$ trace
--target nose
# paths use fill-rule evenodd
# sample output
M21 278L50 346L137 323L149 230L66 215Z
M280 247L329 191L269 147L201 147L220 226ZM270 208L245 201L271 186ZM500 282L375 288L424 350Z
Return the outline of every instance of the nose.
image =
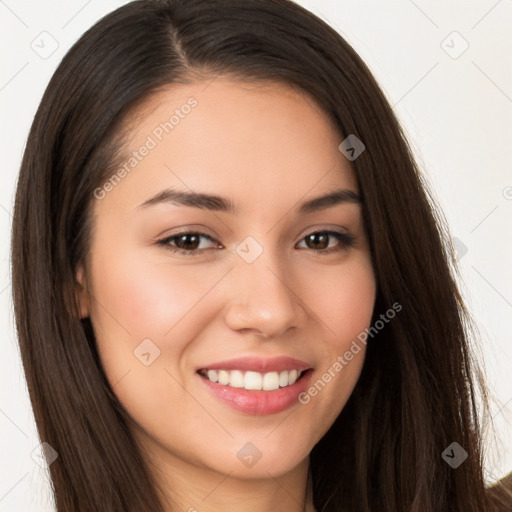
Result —
M298 285L292 278L292 272L286 270L282 260L277 252L269 249L264 251L262 255L254 262L248 263L242 260L236 262L236 267L230 277L230 300L225 315L225 322L233 330L257 334L267 338L282 336L287 330L303 326L307 316L304 302L295 289Z

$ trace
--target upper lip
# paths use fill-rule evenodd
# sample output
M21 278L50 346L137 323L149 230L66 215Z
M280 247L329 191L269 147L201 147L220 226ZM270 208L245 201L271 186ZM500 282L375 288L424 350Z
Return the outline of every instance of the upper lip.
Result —
M252 371L262 373L297 369L298 370L306 370L313 367L306 362L293 358L285 356L279 356L271 358L251 357L245 357L215 362L198 368L197 370L207 369L226 370L233 370Z

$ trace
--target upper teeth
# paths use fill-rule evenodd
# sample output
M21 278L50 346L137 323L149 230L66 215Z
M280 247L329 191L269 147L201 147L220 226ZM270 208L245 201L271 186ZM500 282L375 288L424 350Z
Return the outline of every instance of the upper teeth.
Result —
M276 371L263 374L258 372L251 371L243 372L239 370L216 370L210 369L200 371L201 374L206 376L210 381L239 388L244 388L248 390L262 390L269 391L288 386L294 383L304 371L300 370L286 370L279 372Z

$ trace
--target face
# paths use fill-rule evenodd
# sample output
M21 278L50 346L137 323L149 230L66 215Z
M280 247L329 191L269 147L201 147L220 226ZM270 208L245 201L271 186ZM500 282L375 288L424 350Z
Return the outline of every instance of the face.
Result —
M306 461L310 451L337 418L358 380L364 359L364 345L346 357L358 335L370 324L375 299L376 287L358 196L359 190L350 164L337 148L342 138L312 100L282 84L253 85L237 83L219 77L210 83L175 86L150 98L129 121L130 134L126 141L126 159L111 178L97 189L93 201L93 235L88 259L79 271L82 315L91 317L100 357L108 382L131 418L133 431L144 451L157 465L222 473L243 478L264 478L283 474ZM192 192L220 198L187 198ZM342 191L329 199L310 202L335 191Z

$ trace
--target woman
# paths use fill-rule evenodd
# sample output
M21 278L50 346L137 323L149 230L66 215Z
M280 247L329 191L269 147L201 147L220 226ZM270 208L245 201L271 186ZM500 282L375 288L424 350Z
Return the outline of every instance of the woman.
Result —
M99 21L69 51L50 82L32 126L21 169L15 205L12 261L16 320L25 371L40 437L59 454L50 467L57 511L254 511L483 511L506 507L506 491L490 494L484 487L473 372L468 349L468 317L454 282L446 228L431 205L408 146L391 109L364 63L338 34L311 13L287 0L171 0L130 3Z

